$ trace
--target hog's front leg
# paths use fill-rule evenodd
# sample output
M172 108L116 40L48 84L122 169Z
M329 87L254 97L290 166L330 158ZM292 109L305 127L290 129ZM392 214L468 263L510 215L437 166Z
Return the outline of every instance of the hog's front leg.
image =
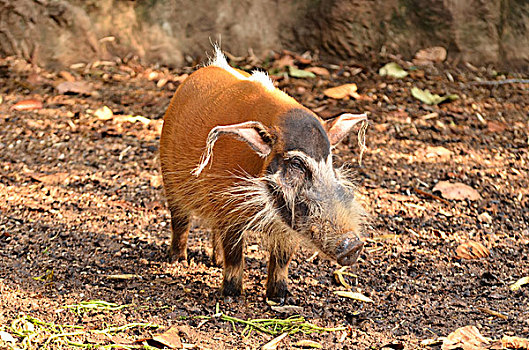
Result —
M296 248L296 246L290 242L287 242L278 240L275 245L271 248L268 269L268 275L266 289L266 295L267 299L284 304L288 294L288 268L294 252Z

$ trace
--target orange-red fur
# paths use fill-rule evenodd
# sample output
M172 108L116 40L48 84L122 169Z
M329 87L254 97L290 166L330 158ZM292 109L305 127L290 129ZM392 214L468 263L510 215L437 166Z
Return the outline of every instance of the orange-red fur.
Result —
M264 73L249 74L229 67L219 49L211 65L200 69L187 78L177 90L166 113L160 144L160 156L167 201L171 213L172 235L170 255L173 259L186 259L189 217L195 213L211 226L213 232L214 254L222 251L224 267L223 294L238 295L242 291L244 231L248 229L263 231L268 240L270 255L266 297L284 297L287 292L288 265L298 242L298 231L302 232L312 244L341 263L352 264L360 252L362 243L352 238L359 231L364 212L351 195L345 202L332 197L332 188L346 188L351 186L332 165L329 139L336 144L359 120L365 120L365 115L344 114L330 123L325 123L312 112L275 87ZM305 160L325 187L321 190L324 196L312 201L313 205L305 211L312 223L293 230L296 216L294 210L298 187L290 185L301 182L302 177L281 178L299 173L292 170L292 157ZM319 139L304 140L294 139L303 142L314 142L319 149L324 148L325 159L315 159L292 147L292 130L303 130L313 124L325 135ZM294 111L302 111L307 117L302 125L289 126L284 130ZM291 223L285 223L278 212L286 209L291 210ZM279 188L285 205L278 204L277 191L270 191L271 182ZM322 210L319 200L329 193L328 208ZM282 162L283 169L290 169L286 173L266 171L279 166L277 162ZM245 127L252 129L250 134L236 134ZM214 261L221 261L216 254Z
M234 171L256 177L261 176L266 168L266 160L260 157L245 143L229 136L222 136L216 143L212 161L198 178L190 174L199 162L205 149L208 134L214 126L234 124L249 121L258 121L271 128L276 128L279 116L293 108L305 108L292 98L278 90L269 91L257 82L241 80L222 69L214 66L208 66L193 73L177 90L165 115L160 147L162 170L169 206L176 205L186 211L194 211L205 219L234 221L229 215L233 210L218 201L218 194L235 185L237 180L233 175Z
M276 89L268 89L258 81L244 80L221 68L214 66L208 66L193 73L177 90L165 115L160 145L161 163L168 204L171 211L173 234L170 252L173 258L186 258L186 253L189 216L193 213L206 220L213 227L214 235L214 252L224 251L224 271L223 290L225 294L239 294L241 289L243 269L242 250L244 224L256 213L241 204L245 196L225 196L227 190L236 188L241 176L257 178L263 176L268 160L274 157L262 158L245 143L229 135L220 136L214 147L213 158L198 177L192 175L205 149L209 132L216 126L235 124L248 121L258 121L275 133L277 138L273 153L282 151L281 131L277 129L280 116L292 108L306 109L291 97ZM270 265L272 277L268 284L273 285L277 280L285 283L289 258ZM245 78L250 76L246 73L239 71ZM276 238L282 239L279 231ZM214 261L219 261L218 256L214 256Z

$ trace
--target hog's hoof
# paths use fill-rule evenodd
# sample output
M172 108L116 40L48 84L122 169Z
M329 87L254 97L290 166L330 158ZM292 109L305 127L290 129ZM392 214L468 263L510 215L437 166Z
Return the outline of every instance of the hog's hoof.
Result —
M280 305L284 305L290 295L286 281L281 281L274 284L267 285L266 299Z
M220 290L221 295L224 296L229 302L229 298L234 298L239 297L242 293L242 283L232 279L233 280L224 280L222 286Z
M168 249L167 254L167 259L169 263L182 262L187 262L187 252L185 249L182 253L182 251L177 251L170 249Z
M344 266L348 266L353 264L358 258L363 248L364 244L362 241L357 239L355 240L347 238L342 243L338 250L337 261L340 265Z
M216 253L214 252L211 257L211 261L213 265L214 266L218 267L222 267L223 265L223 259L221 255L222 254Z

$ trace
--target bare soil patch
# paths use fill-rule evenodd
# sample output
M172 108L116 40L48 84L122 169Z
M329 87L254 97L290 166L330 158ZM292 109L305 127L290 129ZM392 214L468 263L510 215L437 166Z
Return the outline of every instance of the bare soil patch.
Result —
M326 349L393 348L441 347L437 340L464 326L475 325L485 337L498 339L505 335L529 338L529 286L513 291L508 287L529 273L529 84L516 83L490 85L472 84L477 80L502 80L490 68L458 68L442 64L409 69L410 75L398 80L377 75L378 63L370 67L329 65L324 63L294 60L300 69L312 65L326 68L331 75L297 79L282 75L277 84L302 103L328 118L342 111L370 112L370 126L362 166L358 166L358 148L355 134L336 149L336 164L349 162L358 174L359 196L372 216L372 230L367 232L365 252L344 278L353 289L374 300L373 304L337 296L334 291L345 290L333 277L339 266L303 249L297 253L290 269L291 303L306 321L322 327L346 327L342 331L288 335L279 348L291 348L301 339L315 340ZM237 300L225 301L218 294L222 269L211 265L208 232L198 221L191 233L188 264L168 264L165 254L170 235L168 212L165 207L157 152L163 114L177 85L193 68L175 70L143 66L135 62L99 62L61 72L44 71L14 58L0 59L0 304L0 330L12 334L20 348L23 338L12 331L27 316L58 325L75 325L86 331L138 323L142 325L108 335L77 337L77 341L87 344L130 344L177 325L182 342L206 349L258 348L274 337L257 332L242 338L243 326L214 318L206 322L196 316L213 316L217 303L221 312L242 319L287 318L289 313L273 311L264 301L266 258L257 236L251 236L246 249L245 296ZM480 199L444 199L432 189L440 181L465 184L479 192ZM459 94L459 100L429 107L410 96L413 86L440 94ZM490 255L468 260L457 254L457 247L472 239L490 250ZM358 97L336 100L322 94L326 88L356 82ZM96 309L76 313L64 306L98 299L125 307L113 310ZM83 91L58 91L59 83L70 80L82 85ZM43 103L40 109L11 108L18 102L32 99ZM57 338L46 344L52 348L74 347ZM43 347L47 338L35 337L29 348ZM94 113L107 105L113 114ZM253 65L241 60L240 67L250 69ZM0 349L13 343L0 339Z

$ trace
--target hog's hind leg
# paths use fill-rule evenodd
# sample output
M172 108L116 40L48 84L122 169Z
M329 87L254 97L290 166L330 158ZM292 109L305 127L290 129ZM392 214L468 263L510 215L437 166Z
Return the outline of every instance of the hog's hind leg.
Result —
M223 262L222 253L223 255L222 243L220 235L220 231L216 229L213 229L211 233L212 254L211 258L212 262L215 266L222 266Z
M242 291L243 270L244 266L243 255L243 249L244 243L243 234L239 229L222 234L220 238L224 255L223 283L221 289L221 294L224 296L236 297L241 295Z
M172 235L170 247L168 251L168 257L170 262L185 260L187 259L187 243L189 232L189 215L185 213L177 206L174 205L170 207Z

